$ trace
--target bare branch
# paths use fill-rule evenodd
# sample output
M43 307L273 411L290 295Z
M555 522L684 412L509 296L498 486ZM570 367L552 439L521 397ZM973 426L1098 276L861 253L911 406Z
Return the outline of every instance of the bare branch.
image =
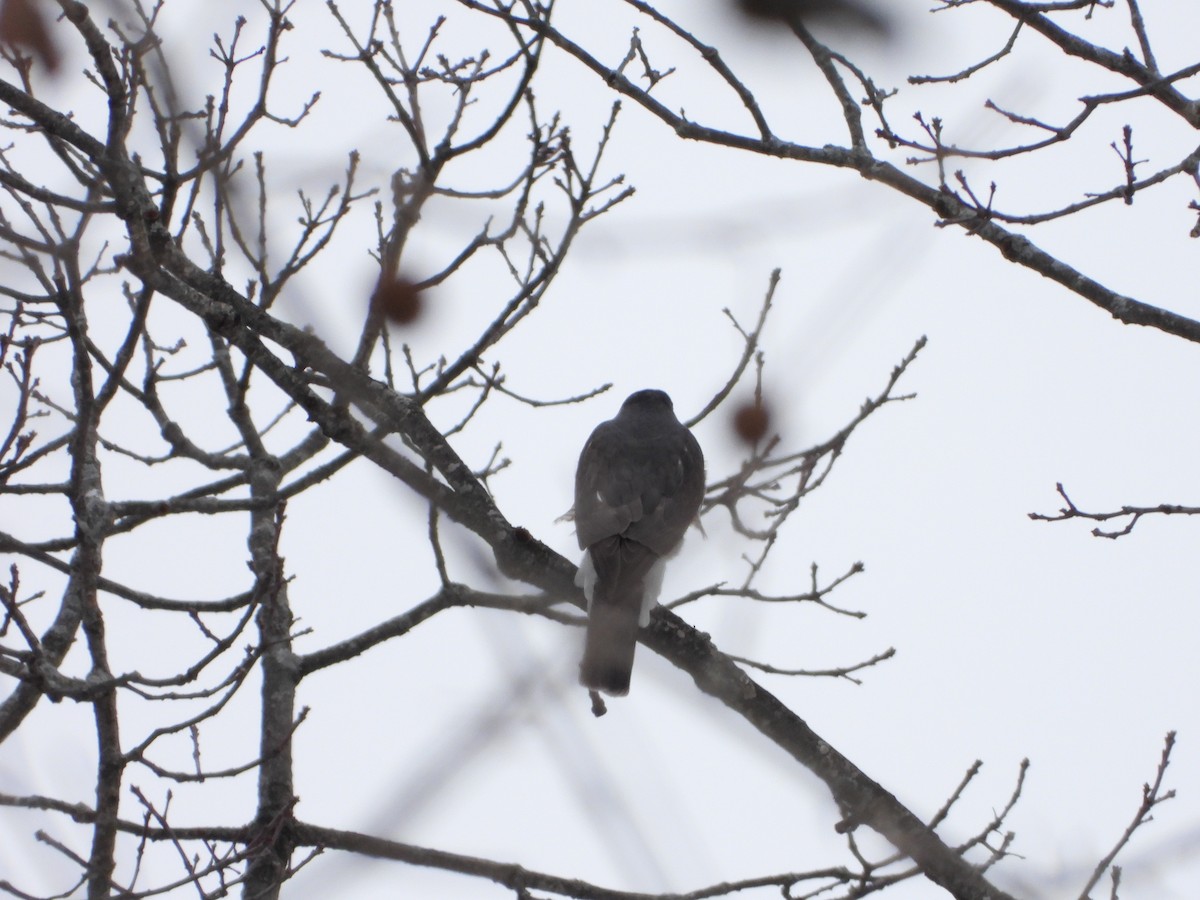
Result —
M1129 825L1113 847L1097 865L1091 876L1080 892L1080 900L1086 900L1092 891L1137 830L1152 820L1151 814L1155 807L1175 797L1175 790L1162 791L1163 783L1176 736L1174 731L1167 733L1159 763L1153 781L1143 786L1141 803ZM1113 867L1112 877L1114 894L1120 879L1120 873L1118 867Z
M1122 528L1115 530L1105 530L1098 527L1092 530L1093 536L1115 539L1122 537L1130 533L1144 515L1200 515L1200 507L1191 507L1174 504L1162 504L1151 507L1123 506L1120 510L1098 513L1084 511L1077 507L1067 494L1061 483L1057 483L1055 488L1066 505L1056 514L1029 513L1029 518L1036 521L1058 522L1076 518L1102 522L1123 518L1128 520Z

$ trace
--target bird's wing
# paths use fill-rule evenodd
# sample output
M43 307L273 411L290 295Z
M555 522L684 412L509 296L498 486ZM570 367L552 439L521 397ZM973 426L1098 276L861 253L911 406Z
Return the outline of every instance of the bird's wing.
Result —
M686 427L679 425L651 452L647 454L640 469L642 479L641 492L645 514L626 529L625 536L648 546L661 556L669 555L682 539L688 527L695 518L703 498L705 483L705 474L703 456L696 439Z
M585 549L606 538L621 534L644 514L639 494L630 490L628 479L622 472L622 434L610 420L597 427L587 441L581 454L576 474L575 497L575 518L577 537L580 547Z
M577 470L575 511L577 535L581 547L586 548L605 538L620 535L645 545L661 556L669 554L677 545L696 514L704 493L704 461L699 445L689 430L675 421L666 433L632 437L611 420L598 426L584 447Z

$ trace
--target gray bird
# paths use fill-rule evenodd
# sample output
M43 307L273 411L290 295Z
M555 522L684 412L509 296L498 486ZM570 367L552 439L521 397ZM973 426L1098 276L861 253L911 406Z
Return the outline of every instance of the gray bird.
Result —
M645 626L662 585L664 560L678 548L690 523L695 519L705 492L704 454L690 431L676 418L670 397L664 391L649 389L630 394L616 417L597 426L585 444L577 467L575 493L575 519L579 544L585 552L576 579L589 602L589 617L580 680L585 687L620 696L628 693L639 624Z

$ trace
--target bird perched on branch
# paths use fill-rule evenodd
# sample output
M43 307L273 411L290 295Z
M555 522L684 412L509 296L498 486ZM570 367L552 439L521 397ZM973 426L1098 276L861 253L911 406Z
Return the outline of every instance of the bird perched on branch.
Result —
M706 486L703 453L689 429L677 420L670 397L664 391L651 389L634 392L624 402L617 416L594 429L581 454L576 474L575 515L578 542L585 552L576 579L589 601L588 626L579 680L586 688L620 696L628 693L639 624L645 626L662 585L664 560L675 552L699 510Z

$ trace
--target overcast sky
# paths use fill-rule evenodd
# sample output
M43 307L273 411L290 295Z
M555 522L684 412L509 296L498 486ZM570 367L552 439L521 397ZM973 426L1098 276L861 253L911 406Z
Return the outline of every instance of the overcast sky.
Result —
M498 349L511 389L547 400L613 382L612 390L587 404L534 411L497 400L454 446L475 466L500 442L513 464L491 483L504 515L573 560L579 555L570 525L556 520L571 505L575 462L588 432L636 388L663 387L687 418L722 385L742 348L722 309L752 323L774 267L783 270L764 343L765 381L784 443L796 450L825 439L851 418L922 334L930 341L900 385L917 399L885 408L860 427L828 481L788 524L761 588L784 592L805 589L813 562L827 580L861 560L867 568L830 599L867 617L710 599L681 612L725 651L790 668L845 666L894 646L895 658L862 674L862 683L755 675L834 746L919 815L931 817L977 758L985 766L942 832L950 842L974 834L1009 798L1022 758L1032 760L1021 801L1008 820L1015 856L991 870L995 883L1027 898L1074 897L1135 812L1169 729L1180 733L1167 784L1178 791L1125 851L1122 898L1190 898L1200 875L1200 731L1196 527L1188 518L1146 520L1119 542L1092 538L1085 523L1038 524L1026 514L1058 509L1058 480L1085 509L1196 501L1198 348L1158 332L1126 326L959 230L935 228L932 212L852 174L689 144L627 102L605 168L638 188L635 196L586 229L544 305ZM579 630L512 614L456 609L357 660L305 680L299 702L313 708L296 741L301 818L649 893L843 862L837 812L822 784L646 648L639 649L631 694L595 720L576 681ZM284 550L307 653L420 601L433 589L422 504L366 462L289 505ZM957 86L913 89L903 75L951 73L1000 49L1012 29L1005 16L971 8L925 16L928 3L909 3L894 45L852 42L848 52L884 86L901 87L890 114L895 127L909 129L913 110L943 117L961 142L988 147L1023 137L982 102L1063 123L1077 111L1076 96L1117 89L1023 35L1033 52ZM1188 186L1182 181L1026 234L1115 291L1199 317ZM343 167L340 151L359 146L368 176L384 180L403 146L362 73L319 57L322 45L345 50L322 4L296 11L285 96L324 92L303 145L281 128L261 133L279 181L326 185ZM1166 166L1194 136L1144 103L1046 156L996 170L970 166L1010 212L1053 208L1119 182L1121 169L1108 144L1135 114L1140 155ZM739 27L710 6L674 3L760 95L785 137L817 145L845 141L836 106L797 44ZM244 582L244 529L188 520L186 529L113 542L105 557L115 576L151 591L187 579L198 596L223 596ZM58 704L0 748L0 789L91 801L87 711ZM372 223L366 207L280 309L344 350L371 278ZM297 877L292 896L505 896L488 883L328 852ZM612 96L575 62L551 53L535 87L541 110L564 109L577 153L587 153ZM495 282L454 281L438 299L447 311L407 336L419 357L453 356L494 310ZM717 510L668 569L666 597L743 575L745 549ZM645 23L642 35L657 68L680 67L662 87L693 119L751 127L694 76L698 64ZM52 851L32 844L30 819L0 814L0 874L33 890L53 890ZM251 777L176 789L183 820L232 824L250 818L255 792ZM1145 0L1145 15L1164 71L1194 62L1200 8ZM431 205L411 251L432 270L480 227L480 213L462 204ZM168 8L164 31L180 48L183 88L202 96L217 70L185 37L199 29L190 14ZM560 25L619 61L629 20L583 21L593 10L564 3ZM738 465L725 418L715 414L696 428L713 481ZM253 755L256 695L245 693L212 763ZM473 538L448 540L453 577L488 590L497 584ZM471 49L497 33L445 3L449 46ZM1108 41L1128 15L1097 10L1093 33ZM283 190L273 212L282 235L297 215ZM933 895L920 880L888 891L895 900ZM156 549L181 541L203 548L184 560ZM115 483L109 494L140 496L140 485ZM455 421L449 405L432 413L438 425Z

